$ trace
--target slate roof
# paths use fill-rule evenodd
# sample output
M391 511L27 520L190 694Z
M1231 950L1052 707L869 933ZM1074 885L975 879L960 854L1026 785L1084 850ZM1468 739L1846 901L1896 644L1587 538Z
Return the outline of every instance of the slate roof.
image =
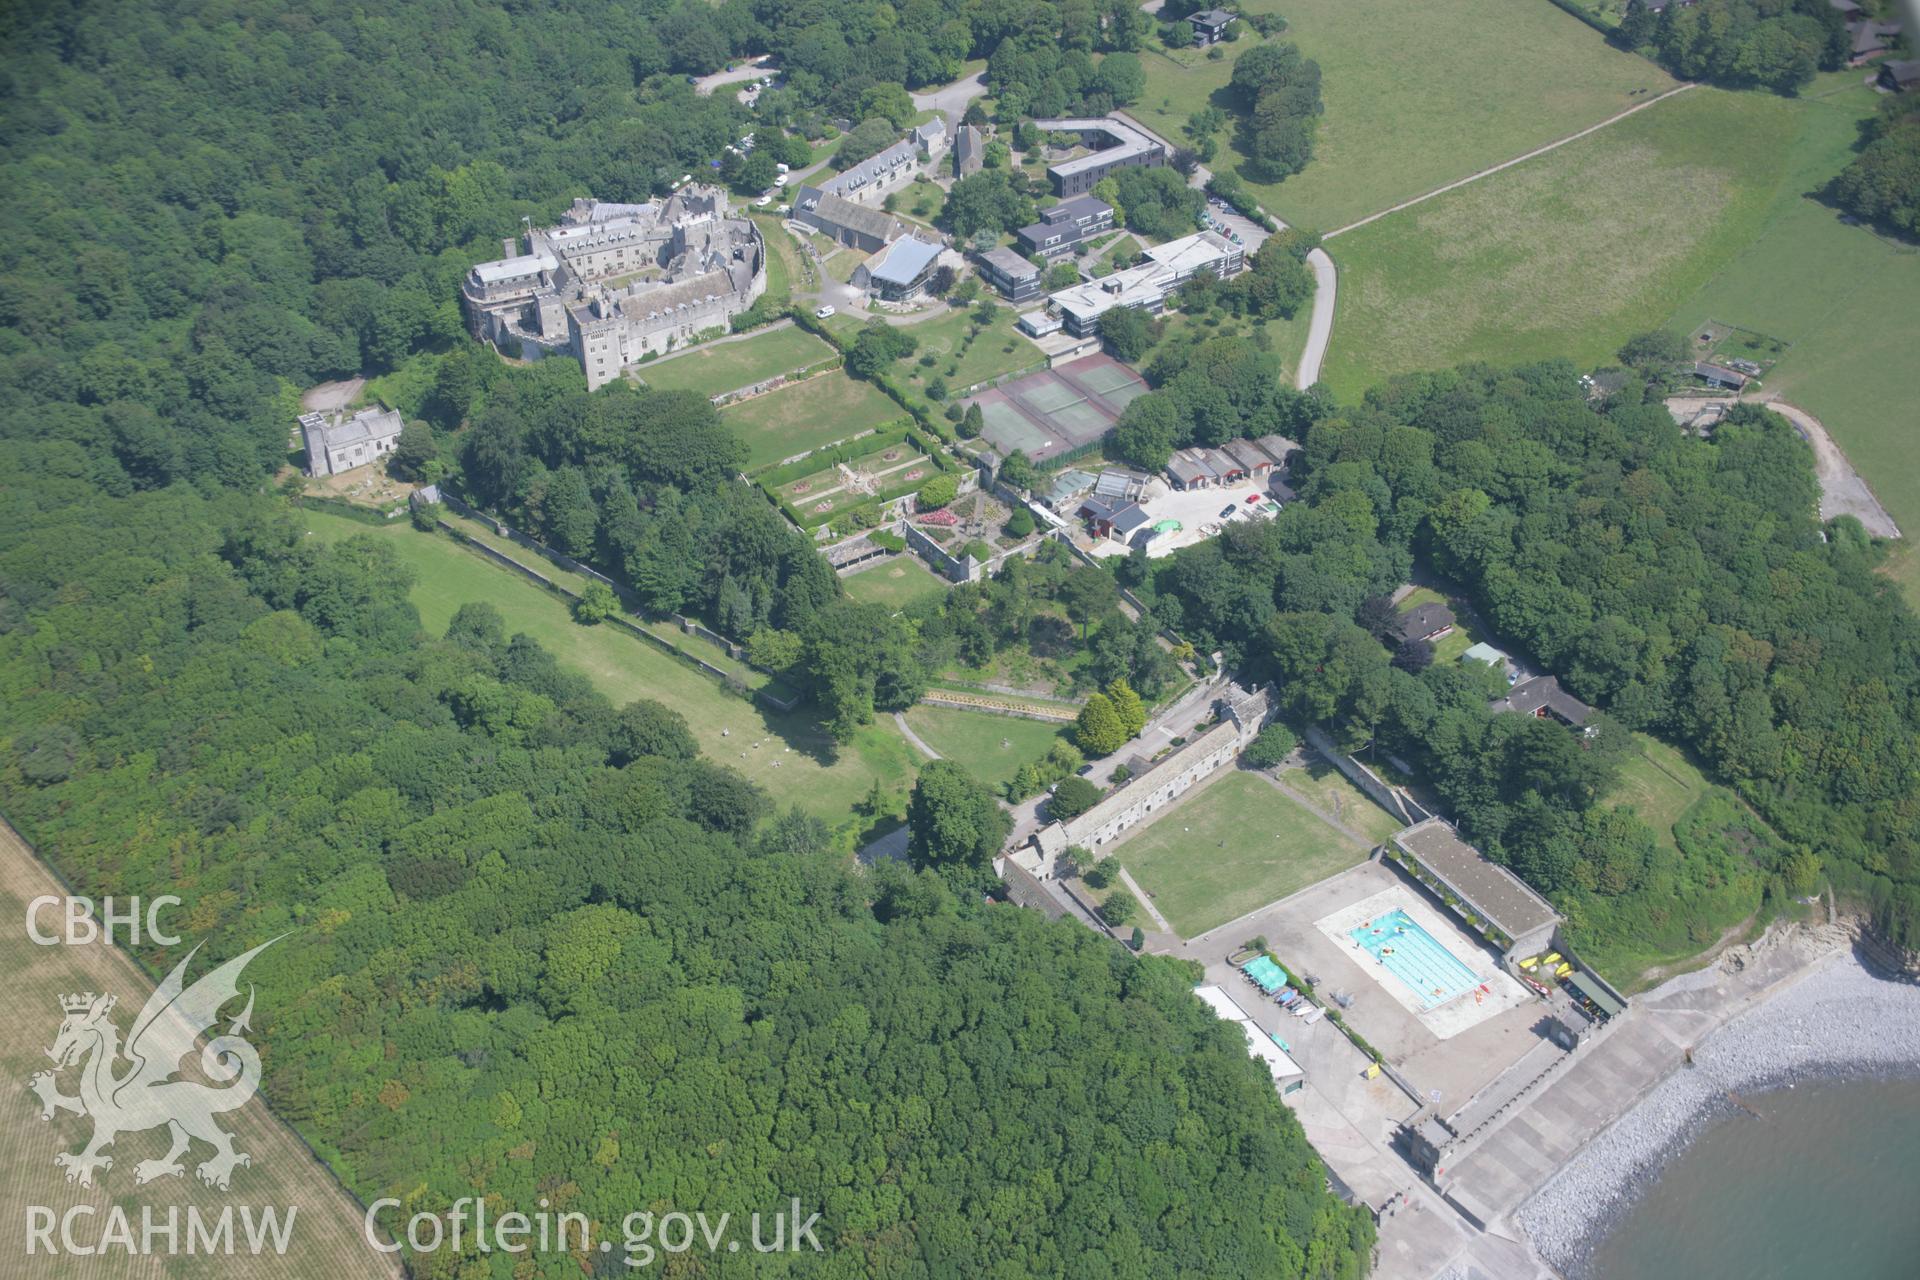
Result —
M1576 727L1584 726L1595 713L1595 709L1562 689L1556 677L1549 675L1533 678L1516 685L1505 698L1494 703L1491 709L1496 712L1515 712L1532 715L1545 709L1559 719Z
M1435 602L1421 604L1401 615L1397 624L1398 631L1403 639L1418 639L1445 628L1455 626L1458 620L1447 605Z

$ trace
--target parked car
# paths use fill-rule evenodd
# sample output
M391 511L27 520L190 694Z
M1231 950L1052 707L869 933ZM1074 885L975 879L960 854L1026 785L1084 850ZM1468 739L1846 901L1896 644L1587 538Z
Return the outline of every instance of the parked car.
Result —
M828 318L834 315L836 311L835 307L827 305L816 309L814 314L817 319L823 319Z
M1231 518L1237 513L1238 509L1237 504L1230 503L1217 514L1221 518Z

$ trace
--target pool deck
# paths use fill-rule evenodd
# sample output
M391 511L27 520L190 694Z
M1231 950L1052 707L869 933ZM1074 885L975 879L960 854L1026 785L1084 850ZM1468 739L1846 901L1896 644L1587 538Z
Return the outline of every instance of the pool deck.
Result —
M1442 917L1408 886L1394 885L1316 920L1315 928L1337 947L1437 1040L1446 1041L1532 999L1526 989L1500 969L1496 957ZM1476 1001L1473 986L1430 1010L1410 984L1373 956L1352 937L1353 929L1396 910L1404 911L1414 923L1488 987L1488 993Z
M1412 992L1346 938L1329 936L1318 923L1340 911L1360 906L1349 927L1357 926L1371 907L1361 905L1392 889L1408 896L1392 900L1382 911L1414 902L1409 914L1478 973L1498 970L1498 956L1485 945L1471 943L1456 929L1434 928L1440 909L1426 899L1398 869L1371 860L1183 944L1172 953L1206 964L1211 979L1238 991L1246 981L1226 969L1223 958L1248 939L1263 935L1284 966L1310 978L1323 1001L1340 991L1353 997L1343 1016L1446 1115L1463 1105L1545 1037L1546 1004L1519 987L1520 1003L1492 1011L1469 1004L1468 1024L1441 1038Z

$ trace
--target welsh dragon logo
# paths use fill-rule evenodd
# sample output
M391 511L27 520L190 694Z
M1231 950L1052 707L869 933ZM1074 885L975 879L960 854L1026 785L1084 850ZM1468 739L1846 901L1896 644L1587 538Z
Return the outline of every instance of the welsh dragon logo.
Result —
M256 1092L261 1075L258 1052L244 1037L253 1011L253 991L249 985L246 1006L222 1034L208 1041L200 1052L200 1070L220 1087L177 1078L184 1058L217 1020L221 1007L239 996L238 976L272 940L232 959L185 987L183 977L197 945L153 992L135 1020L122 1049L119 1029L109 1017L117 1000L90 992L61 997L64 1018L48 1054L57 1067L33 1075L28 1086L41 1100L44 1121L63 1110L93 1118L95 1131L83 1150L54 1155L69 1181L91 1187L96 1170L111 1170L114 1159L102 1152L121 1135L167 1126L172 1145L163 1158L139 1161L134 1172L137 1184L185 1173L181 1160L195 1139L214 1147L214 1154L196 1166L197 1177L210 1186L226 1191L235 1166L252 1164L248 1155L235 1149L232 1136L215 1123L218 1115L241 1108ZM80 1065L79 1096L61 1094L56 1073Z

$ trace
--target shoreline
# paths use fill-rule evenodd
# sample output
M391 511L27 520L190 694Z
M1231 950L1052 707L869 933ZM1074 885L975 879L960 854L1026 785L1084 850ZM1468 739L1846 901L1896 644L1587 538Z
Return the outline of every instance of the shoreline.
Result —
M1803 1084L1920 1077L1920 985L1877 976L1849 946L1818 959L1797 978L1717 1030L1692 1050L1692 1067L1676 1070L1585 1146L1544 1188L1513 1215L1535 1249L1569 1280L1589 1280L1595 1250L1655 1186L1664 1168L1710 1125L1741 1114L1741 1103ZM1681 988L1714 984L1718 966L1672 979Z

